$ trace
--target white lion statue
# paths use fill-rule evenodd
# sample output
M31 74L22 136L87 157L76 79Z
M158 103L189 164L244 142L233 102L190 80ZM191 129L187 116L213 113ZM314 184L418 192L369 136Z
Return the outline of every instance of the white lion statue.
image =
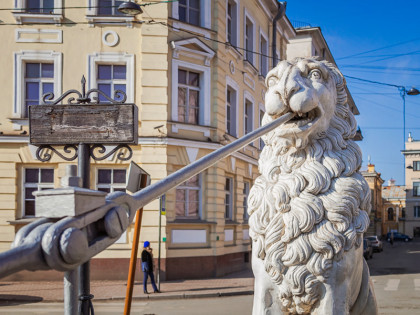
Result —
M361 164L361 151L352 139L355 135L357 126L355 119L347 103L344 77L333 64L313 58L299 58L292 61L283 61L267 74L266 83L268 89L265 100L266 113L263 119L263 125L291 111L296 114L293 119L262 137L265 143L259 162L260 174L251 190L248 202L250 233L252 240L252 266L255 277L255 284L253 314L377 314L377 305L367 265L363 257L363 234L368 228L371 197L368 184L359 172Z

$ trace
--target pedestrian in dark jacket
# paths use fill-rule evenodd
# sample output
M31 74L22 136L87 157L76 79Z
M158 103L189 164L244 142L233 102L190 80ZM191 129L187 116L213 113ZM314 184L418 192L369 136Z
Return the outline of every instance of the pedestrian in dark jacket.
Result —
M144 248L141 255L142 266L142 270L144 274L143 285L145 295L146 294L148 294L147 287L147 281L149 275L150 277L152 286L154 290L154 293L159 293L159 291L156 286L154 278L153 269L153 262L152 249L150 246L150 242L145 240L144 244Z

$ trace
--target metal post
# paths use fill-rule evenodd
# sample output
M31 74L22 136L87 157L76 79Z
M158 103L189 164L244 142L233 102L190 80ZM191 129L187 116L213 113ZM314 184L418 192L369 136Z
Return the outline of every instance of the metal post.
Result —
M157 275L158 289L160 292L160 279L161 261L161 220L162 212L164 211L165 207L165 203L166 199L164 194L160 198L159 220L159 224L158 241L158 271Z
M79 276L79 272L78 268L64 273L64 309L65 315L78 315L78 306ZM72 177L77 177L77 165L66 165L66 175L61 181L61 186L65 187L69 186L80 187L81 182L79 177L76 183Z
M79 271L77 268L74 270L65 272L64 275L64 311L65 315L78 315L78 291Z
M90 315L90 310L92 307L92 314L93 312L93 308L91 300L94 296L90 294L90 263L89 261L78 267L79 269L80 284L79 291L79 306L80 314L86 315ZM82 188L90 188L90 148L88 144L80 143L78 149L78 176L82 178Z
M403 145L404 151L406 148L406 143L405 139L406 131L406 124L405 119L406 121L405 109L406 105L405 104L405 99L406 91L405 87L401 87L400 89L399 87L400 95L403 100ZM405 180L406 174L405 176L406 171L405 162L404 160L403 167L403 181L404 185L406 185Z

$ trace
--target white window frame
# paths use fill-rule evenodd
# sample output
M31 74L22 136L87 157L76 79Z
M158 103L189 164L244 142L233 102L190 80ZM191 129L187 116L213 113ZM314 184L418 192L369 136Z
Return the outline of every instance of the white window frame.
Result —
M176 189L193 190L199 191L198 192L199 196L198 201L198 218L194 217L184 216L176 216L177 219L192 219L190 220L197 219L201 219L202 217L202 174L197 174L198 176L198 187L196 188L189 186L182 186L185 182L178 186L177 187ZM185 204L189 203L188 202L188 194L186 194L185 199ZM184 207L184 211L186 210Z
M190 130L204 132L206 136L210 136L209 128L210 124L211 106L211 69L208 67L173 59L172 62L172 94L171 119L175 124L172 125L172 132L178 132L178 129ZM178 69L189 70L200 74L199 112L199 125L186 124L182 122L178 122Z
M207 30L202 28L211 29L211 3L214 1L206 0L200 0L200 26L193 25L179 20L179 2L172 2L172 18L178 21L173 21L173 27L176 29L183 29L189 31L195 32L207 37L211 37L211 33Z
M50 166L50 167L28 166L26 166L22 168L21 187L22 187L21 194L20 218L31 218L35 216L25 215L25 192L26 188L34 188L36 187L38 191L42 190L43 189L53 189L54 187L55 176L56 176L55 168ZM26 183L25 170L28 169L52 169L54 174L53 175L53 183Z
M243 41L243 45L244 49L248 49L252 51L256 51L256 23L254 19L249 13L245 7L244 11L244 15L243 28L244 32ZM252 47L247 48L246 44L246 30L247 18L252 24ZM253 53L250 54L251 58L251 60L248 59L248 52L244 50L244 59L248 61L253 65L255 65L255 54Z
M412 196L415 197L420 197L420 188L419 188L416 190L415 191L415 187L420 187L420 182L416 182L418 181L414 182L413 183L412 188L413 186L412 192ZM417 191L418 189L419 191L418 193Z
M240 12L239 7L240 9L240 0L226 0L226 42L230 42L228 40L228 26L227 28L228 22L228 3L234 4L235 6L234 11L235 9L235 15L236 21L232 21L232 29L233 27L232 33L232 43L231 41L232 46L240 47L239 46L239 41L240 37L239 33L240 29L240 25L239 20ZM233 36L233 31L235 34L235 36ZM234 37L235 40L233 40Z
M234 130L234 134L230 134L233 136L238 138L239 132L239 94L240 90L239 86L235 81L234 79L228 76L226 76L226 94L227 96L227 92L228 88L229 88L234 91L235 91L236 95L234 112L234 116L233 118L231 114L231 123L234 118L234 125L235 123ZM226 102L227 104L227 99ZM228 130L227 131L229 134Z
M54 84L54 94L55 98L61 96L62 92L62 53L51 51L21 51L14 53L14 97L13 116L11 119L12 123L19 125L28 125L28 118L24 118L25 86L25 64L29 62L50 63L54 63L54 76L53 80Z
M420 218L420 206L415 206L413 207L414 211L413 214L414 218Z
M271 58L260 55L259 56L259 71L260 75L264 77L267 75L269 69L269 65L270 59ZM259 40L260 52L262 54L264 54L262 47L262 39L266 40L265 41L265 48L266 52L265 55L268 56L269 56L269 46L268 37L266 33L260 28ZM264 57L266 61L265 64L265 69L263 69L264 65L263 66L263 61Z
M91 26L93 27L94 23L100 22L101 24L105 24L108 22L113 25L121 23L121 25L125 23L127 27L132 28L133 26L133 22L136 18L133 16L128 15L124 15L106 16L98 15L98 7L99 1L97 0L88 0L88 7L86 13L86 18Z
M225 176L225 182L224 187L225 185L224 194L225 192L224 205L224 214L225 220L233 220L234 192L234 177L232 176ZM226 190L226 179L230 178L230 185L229 190ZM226 203L226 195L230 195L229 202L230 200L229 204L227 204ZM226 216L226 207L227 205L229 206L229 214L230 215Z
M100 53L99 52L88 55L88 89L97 88L97 64L120 65L126 65L126 87L127 103L134 103L135 79L134 80L135 63L134 54L107 52Z
M114 192L116 190L114 189L119 189L121 188L126 189L126 182L124 183L114 183L113 180L113 175L114 177L113 171L116 170L125 170L126 172L126 179L128 175L128 170L125 168L111 167L107 167L103 166L105 167L100 167L96 168L95 173L95 189L97 190L100 188L110 188L110 193ZM109 184L99 184L98 182L99 178L98 174L100 170L111 170L111 183Z
M250 132L251 132L255 129L254 114L255 101L251 94L247 91L245 89L244 93L243 104L243 118L244 116L243 123L243 135L246 135L247 133L247 127L245 123L246 119L245 118L246 105L247 101L251 103L251 114L249 118L251 118L251 128Z
M211 2L213 1L204 0L200 0L200 26L206 28L211 29ZM172 5L172 17L177 20L179 20L179 3L177 2L173 2ZM181 22L187 24L186 22L180 21Z
M12 13L18 24L31 23L54 23L57 25L59 25L63 19L63 9L62 11L63 4L63 0L54 0L54 10L52 14L38 13L32 13L26 12L26 0L15 0L14 8L17 10Z

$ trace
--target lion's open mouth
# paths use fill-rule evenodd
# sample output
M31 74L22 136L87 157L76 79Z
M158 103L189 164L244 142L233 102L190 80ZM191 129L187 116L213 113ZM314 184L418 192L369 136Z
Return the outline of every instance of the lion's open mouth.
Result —
M319 119L320 115L320 109L316 108L306 113L296 113L295 117L288 121L284 126L288 128L292 128L299 127L297 128L307 127L306 129L312 126L315 122L315 121Z

